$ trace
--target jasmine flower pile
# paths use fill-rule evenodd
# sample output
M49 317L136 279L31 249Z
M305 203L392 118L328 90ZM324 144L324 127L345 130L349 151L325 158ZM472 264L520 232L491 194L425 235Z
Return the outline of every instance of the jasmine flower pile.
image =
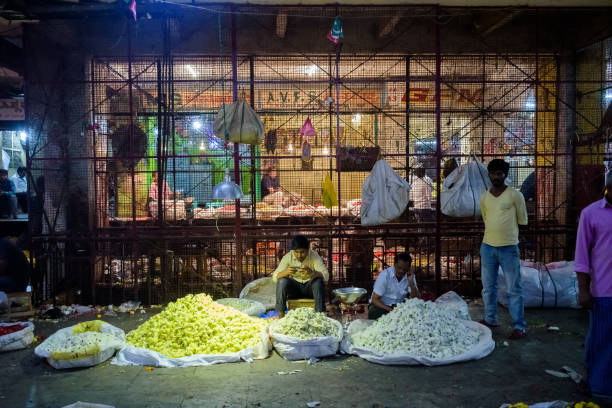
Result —
M248 316L230 307L221 305L213 301L211 297L205 294L198 294L186 296L168 304L164 310L151 318L136 329L127 335L127 342L134 346L159 352L168 357L175 358L198 354L224 354L236 352L257 344L262 341L261 333L266 324L263 320Z
M394 310L380 318L366 329L353 335L353 344L358 347L369 349L385 355L402 354L407 354L436 359L448 358L466 352L478 342L479 333L465 326L453 313L442 308L432 302L425 302L419 299L410 299L397 305Z
M326 317L324 313L316 312L313 309L304 307L292 310L274 326L274 332L280 334L304 340L327 336L339 337L340 335L338 326L330 319Z

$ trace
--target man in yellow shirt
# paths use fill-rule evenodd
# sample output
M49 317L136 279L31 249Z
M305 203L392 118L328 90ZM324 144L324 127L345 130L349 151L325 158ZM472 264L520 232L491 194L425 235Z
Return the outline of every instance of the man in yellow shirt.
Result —
M305 297L313 298L315 302L315 310L320 313L325 311L324 295L325 287L324 283L328 281L329 275L328 271L321 258L315 251L311 250L308 239L300 234L292 239L291 251L284 256L273 274L273 281L277 284L276 289L276 309L279 313L279 317L284 317L287 299Z
M508 339L517 340L526 337L526 323L524 317L524 304L520 272L520 257L518 243L519 225L527 225L528 220L524 197L517 189L504 185L509 169L509 164L501 159L493 159L488 166L489 176L493 186L480 197L480 205L485 226L485 231L480 251L481 255L481 278L483 287L482 294L484 304L485 318L479 322L493 328L498 325L497 314L497 294L498 270L501 265L507 285L509 302L508 309L512 319L514 328Z

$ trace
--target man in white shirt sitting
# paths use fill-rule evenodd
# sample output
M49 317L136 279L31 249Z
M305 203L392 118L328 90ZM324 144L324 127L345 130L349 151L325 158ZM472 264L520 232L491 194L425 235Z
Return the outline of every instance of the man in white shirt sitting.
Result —
M416 280L413 268L411 266L411 256L406 251L395 255L394 266L386 269L382 271L376 280L368 309L368 319L374 320L391 311L397 303L403 302L407 298L416 298L421 296L416 284Z
M273 274L273 280L276 284L276 308L280 318L284 317L287 300L295 298L313 298L315 302L315 310L318 312L325 312L325 306L324 299L325 287L324 283L328 281L329 277L328 271L321 258L315 251L311 250L308 239L302 235L298 235L292 239L291 250L284 256Z
M28 212L27 201L27 188L26 167L19 167L16 173L11 179L15 186L15 193L19 207L24 214Z

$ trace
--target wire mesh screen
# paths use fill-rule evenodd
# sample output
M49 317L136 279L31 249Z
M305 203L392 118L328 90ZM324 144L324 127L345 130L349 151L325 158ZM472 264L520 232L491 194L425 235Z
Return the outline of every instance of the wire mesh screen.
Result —
M599 184L588 181L599 174L609 147L598 134L610 97L607 89L612 81L610 42L599 43L580 52L576 64L555 53L524 52L438 53L400 53L383 48L361 53L303 52L289 45L280 53L246 52L230 40L231 30L220 35L218 56L182 53L180 43L173 48L171 39L180 38L180 27L164 24L165 52L151 55L136 53L118 57L88 56L86 68L69 81L70 70L57 86L49 75L33 85L29 121L42 129L29 151L32 176L44 175L40 194L45 210L34 235L38 238L40 293L44 299L73 286L84 288L80 295L100 303L136 299L157 304L199 290L221 297L237 294L246 282L272 274L296 232L308 235L331 272L330 288L355 284L370 289L378 273L401 251L410 251L424 289L439 293L449 288L471 296L479 293L479 248L484 227L479 216L449 217L439 208L444 182L455 168L476 160L485 164L498 157L510 163L507 183L524 194L531 224L521 234L522 259L543 262L570 259L577 212L596 194ZM412 183L409 203L404 213L380 227L364 227L360 220L363 184L378 159L384 159L398 175ZM264 128L262 138L251 145L235 143L214 124L226 121L230 102L244 100L258 115ZM228 174L244 194L240 200L214 199L213 190ZM319 8L292 9L294 23L313 20ZM45 104L63 104L65 117L45 119ZM377 20L387 21L391 8L369 9ZM62 185L68 181L83 187L81 197ZM75 237L68 223L84 222ZM353 8L348 15L357 16L365 9ZM327 9L320 19L335 15ZM237 18L244 21L255 17L246 15ZM73 203L66 206L71 191Z

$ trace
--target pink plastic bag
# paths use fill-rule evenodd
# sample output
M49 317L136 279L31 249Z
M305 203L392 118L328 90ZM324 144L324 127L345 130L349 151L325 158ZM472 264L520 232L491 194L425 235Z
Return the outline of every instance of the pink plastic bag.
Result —
M300 130L300 135L307 136L316 136L316 132L313 126L309 117L307 117L307 118Z

